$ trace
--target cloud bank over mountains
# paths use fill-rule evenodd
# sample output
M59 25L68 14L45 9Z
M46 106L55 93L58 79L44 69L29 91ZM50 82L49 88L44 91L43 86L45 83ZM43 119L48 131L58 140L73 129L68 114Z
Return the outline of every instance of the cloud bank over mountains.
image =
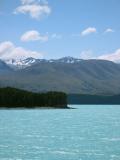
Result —
M38 59L43 58L44 53L39 52L26 49L25 48L14 45L13 43L9 41L5 41L5 42L0 43L0 59L6 60L7 59L24 59L30 57L36 58ZM115 62L120 62L120 49L117 49L115 52L106 54L96 57L94 55L92 52L92 51L89 50L81 52L80 57L78 58L85 59L98 59L107 60Z
M95 54L90 50L82 51L80 55L80 58L83 59L98 59L112 61L118 63L120 63L120 49L118 49L112 53L107 53L103 54L100 56L95 56Z
M120 64L120 49L118 49L114 52L109 54L105 54L101 56L98 57L98 59L109 60L110 61L119 62Z
M0 44L0 59L6 60L7 59L22 59L30 57L37 58L42 58L42 55L44 54L34 51L28 50L22 47L16 46L11 42L10 41L6 41L1 43Z

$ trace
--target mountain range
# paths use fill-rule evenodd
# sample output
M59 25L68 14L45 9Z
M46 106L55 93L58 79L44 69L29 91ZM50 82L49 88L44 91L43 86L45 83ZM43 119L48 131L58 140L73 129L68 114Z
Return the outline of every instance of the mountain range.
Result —
M110 61L93 59L89 60L77 59L78 58L68 57L64 57L60 59L53 59L49 60L41 59L36 59L31 57L23 60L15 60L13 59L4 61L0 60L0 87L10 86L12 87L16 87L21 89L25 89L31 91L39 92L54 91L63 91L67 93L95 94L104 95L120 94L120 64L115 63Z

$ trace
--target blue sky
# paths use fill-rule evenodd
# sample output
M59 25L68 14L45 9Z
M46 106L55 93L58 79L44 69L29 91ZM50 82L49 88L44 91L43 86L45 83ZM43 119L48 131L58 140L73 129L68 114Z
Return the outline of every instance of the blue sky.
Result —
M111 60L115 61L120 60L120 23L119 19L120 15L120 0L10 0L1 0L0 3L0 57L4 59L7 58L24 58L32 56L38 58L58 58L66 56L70 56L80 58L99 58Z

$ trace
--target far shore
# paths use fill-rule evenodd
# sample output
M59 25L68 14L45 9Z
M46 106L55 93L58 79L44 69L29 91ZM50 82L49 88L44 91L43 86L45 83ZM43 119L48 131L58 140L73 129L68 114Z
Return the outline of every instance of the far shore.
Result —
M67 107L0 107L0 110L7 110L5 109L10 110L27 110L38 109L42 110L55 109L74 109L74 108L66 106Z

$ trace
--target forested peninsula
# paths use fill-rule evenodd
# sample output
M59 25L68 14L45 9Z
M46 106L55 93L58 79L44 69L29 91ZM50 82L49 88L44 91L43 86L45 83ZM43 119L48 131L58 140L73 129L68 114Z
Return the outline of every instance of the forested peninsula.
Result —
M19 89L8 87L4 88L0 88L0 108L39 108L43 107L58 108L68 108L67 105L67 95L65 93L61 92L55 92L39 93L35 93Z

